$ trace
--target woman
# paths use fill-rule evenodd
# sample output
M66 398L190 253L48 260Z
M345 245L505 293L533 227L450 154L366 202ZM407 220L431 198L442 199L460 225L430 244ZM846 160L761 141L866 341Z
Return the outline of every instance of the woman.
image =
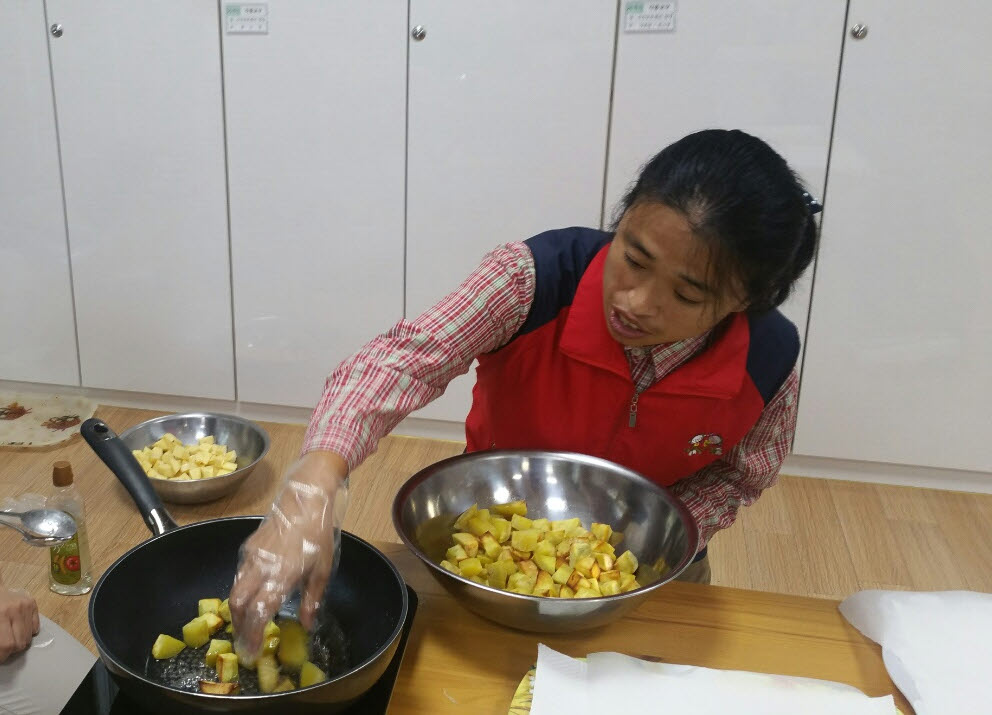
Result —
M302 587L301 619L309 628L332 567L335 542L347 501L347 475L374 450L378 440L409 414L442 394L447 384L479 358L473 405L466 421L468 451L491 448L571 450L605 457L645 474L681 498L699 525L703 546L684 577L709 582L705 545L715 532L732 524L740 507L751 503L775 480L794 433L799 343L797 331L777 310L814 256L818 234L813 216L819 209L784 160L765 143L740 131L709 130L690 135L661 151L646 166L622 202L614 234L581 228L552 231L495 249L460 287L415 321L402 321L343 363L330 376L307 433L302 457L291 467L269 517L246 543L230 603L244 652L257 651L262 627L293 588Z

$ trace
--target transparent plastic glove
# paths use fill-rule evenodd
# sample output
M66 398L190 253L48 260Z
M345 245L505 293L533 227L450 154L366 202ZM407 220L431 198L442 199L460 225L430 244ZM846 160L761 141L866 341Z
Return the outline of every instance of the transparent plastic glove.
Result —
M300 459L288 470L283 484L269 514L258 529L242 546L239 569L230 596L230 603L235 635L235 648L244 657L260 651L265 624L275 616L285 599L298 588L301 592L300 621L309 630L313 629L315 616L337 560L340 546L340 531L347 506L346 464L331 452L312 452Z
M4 662L12 655L26 649L30 646L33 637L40 630L40 619L36 601L28 592L19 589L11 590L0 585L0 663Z

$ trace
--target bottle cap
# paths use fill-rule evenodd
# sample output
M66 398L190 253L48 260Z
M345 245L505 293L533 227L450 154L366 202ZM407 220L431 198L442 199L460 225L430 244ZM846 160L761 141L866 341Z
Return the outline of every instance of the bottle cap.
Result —
M58 487L70 486L73 482L73 474L71 466L68 461L56 461L53 467L53 484Z

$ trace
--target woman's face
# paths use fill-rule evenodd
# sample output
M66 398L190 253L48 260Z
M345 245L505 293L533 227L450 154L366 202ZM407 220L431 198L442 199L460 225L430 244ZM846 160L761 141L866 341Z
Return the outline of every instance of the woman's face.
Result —
M623 216L607 255L603 281L604 311L609 331L613 338L625 346L638 347L674 342L701 335L715 326L731 313L745 309L739 288L719 293L709 274L709 252L704 242L693 233L684 215L662 203L646 202L633 205Z

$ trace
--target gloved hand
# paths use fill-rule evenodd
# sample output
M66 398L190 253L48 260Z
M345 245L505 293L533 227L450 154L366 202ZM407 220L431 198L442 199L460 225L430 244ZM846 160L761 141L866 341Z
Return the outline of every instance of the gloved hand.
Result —
M258 529L242 546L239 569L231 592L229 601L234 627L236 651L248 657L261 649L264 625L275 616L285 599L299 587L301 591L300 621L308 630L312 630L315 616L337 559L340 543L340 531L347 505L347 465L341 457L331 452L315 451L305 455L290 467L270 512Z
M13 654L25 650L30 646L32 638L40 629L40 621L36 600L25 591L8 589L0 585L0 663L4 662Z

